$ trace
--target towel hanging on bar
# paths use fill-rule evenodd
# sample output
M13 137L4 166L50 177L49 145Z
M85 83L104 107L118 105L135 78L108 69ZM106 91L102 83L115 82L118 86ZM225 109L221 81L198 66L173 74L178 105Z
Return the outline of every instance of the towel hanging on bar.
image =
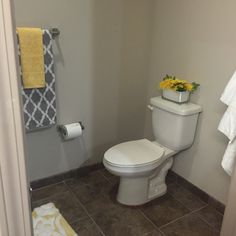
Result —
M236 91L235 93L236 87L236 70L227 85L220 99L223 103L224 103L229 106L228 107L221 120L218 127L218 130L228 137L229 141L228 145L225 151L221 164L225 171L231 176L234 169L236 157L236 126L235 122L236 118Z
M43 41L42 37L43 31L39 28L28 28L18 27L17 30L19 42L20 51L21 55L21 63L22 77L23 85L25 89L40 88L44 88L45 86L44 60L43 45Z
M21 88L23 100L23 106L25 126L26 131L32 131L37 129L50 127L56 124L56 99L55 82L54 63L52 47L52 35L50 30L43 30L43 38L44 58L44 62L45 80L46 84L45 88L29 89L24 89L23 86ZM19 59L20 61L20 56L19 43L18 46Z

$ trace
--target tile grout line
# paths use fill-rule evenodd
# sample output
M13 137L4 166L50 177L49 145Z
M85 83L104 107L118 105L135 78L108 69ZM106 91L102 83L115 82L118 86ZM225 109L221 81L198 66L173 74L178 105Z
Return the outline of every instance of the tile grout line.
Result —
M192 187L195 187L201 191L205 194L207 194L208 200L207 198L207 202L201 199L199 196L189 189L181 184L182 183L177 182L179 181L177 180L174 182L179 186L183 188L194 195L198 197L198 199L199 199L203 202L210 206L211 207L216 211L222 215L223 217L224 215L224 213L223 213L218 210L217 209L217 208L210 204L209 201L210 198L214 198L202 190L200 189L196 186L191 183L190 184L194 186ZM182 177L182 178L188 182L187 180ZM177 178L178 180L178 177Z
M177 183L174 183L181 188L182 188L186 191L190 193L191 195L195 196L198 200L207 205L209 205L209 203L202 200L198 195L194 194L194 193L183 186ZM167 191L172 197L172 194L168 192L168 184L167 186Z
M212 198L212 197L203 191L203 193L208 195L208 199L207 202L201 199L201 197L197 196L199 195L195 193L186 187L182 185L182 184L177 181L177 178L176 180L170 183L171 184L173 183L179 186L180 187L181 187L185 190L191 193L192 195L196 196L199 200L207 205L208 205L215 210L215 211L223 216L224 216L224 213L220 212L222 211L216 210L218 209L209 203L209 199ZM194 184L193 186L197 188ZM202 191L201 189L198 190Z
M115 184L110 180L109 179L109 178L104 175L101 170L104 170L102 169L96 171L109 183L111 184Z
M195 213L200 210L206 207L206 206L203 207L198 209L191 212L187 213L184 215L176 219L169 222L168 223L161 226L160 227L159 229L161 230L161 228L165 227L177 221L190 215Z
M48 185L43 186L38 188L33 189L33 191L41 190L42 189L53 186L59 184L64 183L64 180L62 180L62 181L54 183L52 183Z
M184 186L180 183L179 183L177 179L174 183L186 190L196 196L198 197L196 198L198 198L203 202L207 204L209 203L207 199L207 202L206 202L200 198L197 194L194 193L194 191L192 191L188 188ZM203 192L203 193L208 195L208 199L209 197L209 195L200 189L199 190ZM198 189L195 185L192 186L196 187Z
M162 232L164 232L160 229L163 228L169 225L170 224L171 224L183 218L187 217L192 214L194 214L201 210L205 208L207 206L203 206L205 207L202 207L198 209L188 213L183 216L176 219L166 224L161 226L159 230ZM214 229L214 227L200 216L199 215L195 215L204 222L215 232L219 233L220 231Z
M194 210L192 210L186 206L183 205L184 204L180 202L175 196L168 192L172 197L190 211L190 212L185 215L187 215L191 213L196 213L196 212L201 210L209 206L210 208L211 206L207 203L206 203L200 199L199 198L198 196L198 200L199 200L206 205L201 207L201 208ZM214 231L219 232L219 231L214 229L213 225L212 225L204 219L199 215L197 215L198 217L206 223L207 223L207 225L211 227ZM218 213L222 215L220 212L219 212L214 208L213 208L216 213ZM183 187L184 189L188 191L192 194L195 195L192 193L188 190ZM182 187L181 185L178 186ZM164 224L163 226L165 226Z
M109 181L109 178L108 178L103 174L101 170L99 170L99 172L110 184L114 184L113 183L110 179Z
M60 196L61 193L65 193L70 191L71 190L67 189L64 191L59 193L53 194L47 197L41 198L37 200L33 200L33 197L30 197L30 201L33 203L43 202L44 201L48 199L50 199L54 197Z
M211 225L208 221L204 219L199 215L197 215L200 219L206 223L209 227L213 229L213 231L217 232L218 233L221 231L216 229L215 229L213 225Z
M151 223L151 226L152 224L157 231L158 229L158 233L159 231L162 235L163 233L163 236L165 236L165 234L161 231L160 230L158 226L154 224L156 223L152 222L152 220L147 217L141 209L138 209L138 210L143 216L143 217Z
M102 230L98 224L97 226L97 224L90 214L87 210L86 208L79 200L72 190L70 188L70 191L75 198L76 200L88 216L89 218L95 225L102 235L105 236L104 232Z
M224 217L224 214L216 209L215 207L208 203L208 206L211 208L223 217Z
M104 232L102 230L98 224L97 226L97 224L90 214L87 210L86 208L80 201L74 193L72 189L66 184L69 189L69 190L75 198L75 199L79 204L88 216L91 221L92 219L92 221L96 226L102 235L105 236Z
M187 207L180 201L178 199L168 192L168 191L167 189L167 194L168 194L174 199L182 206L186 209L190 211L184 215L187 215L188 214L199 210L202 209L208 205L205 205L195 210L192 210Z
M195 210L193 210L186 206L179 200L167 190L167 193L172 197L183 206L188 210L191 212L196 211L208 206L208 204L204 202L200 199L198 197L198 201L199 199L202 203L206 204L205 205Z

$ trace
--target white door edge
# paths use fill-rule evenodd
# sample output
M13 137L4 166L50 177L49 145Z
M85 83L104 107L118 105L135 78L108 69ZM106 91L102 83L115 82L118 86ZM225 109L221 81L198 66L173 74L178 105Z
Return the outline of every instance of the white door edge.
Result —
M3 236L32 236L31 223L31 211L29 205L28 186L26 172L25 159L24 136L21 107L21 102L19 90L19 83L16 62L17 62L14 37L15 33L14 23L12 17L11 0L0 0L0 166L1 170L0 183L1 181L0 188L1 193L0 198L0 204L4 204L6 207L0 207L0 214L3 218L0 219L0 231Z

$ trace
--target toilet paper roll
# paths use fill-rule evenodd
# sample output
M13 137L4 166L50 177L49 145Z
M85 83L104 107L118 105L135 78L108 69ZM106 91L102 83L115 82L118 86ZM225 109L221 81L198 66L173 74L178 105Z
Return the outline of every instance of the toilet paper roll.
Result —
M68 140L76 138L82 135L82 128L80 124L81 123L70 123L72 124L62 125L60 127L63 139L66 140Z

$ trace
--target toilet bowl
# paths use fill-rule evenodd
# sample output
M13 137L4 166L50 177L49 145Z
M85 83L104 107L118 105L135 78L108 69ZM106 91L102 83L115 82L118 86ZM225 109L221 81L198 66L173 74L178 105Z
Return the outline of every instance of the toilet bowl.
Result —
M138 205L143 204L166 193L165 177L169 169L172 165L173 159L172 157L176 152L167 148L162 147L161 145L155 142L151 142L146 139L140 139L142 140L130 141L116 145L109 149L104 155L103 164L108 171L113 174L120 177L119 187L117 197L118 202L127 205Z
M168 170L172 167L173 161L173 156L180 151L189 148L193 142L197 124L198 116L202 109L200 106L192 103L184 104L179 105L165 100L160 97L151 98L151 106L154 133L156 140L152 142L146 139L142 139L133 141L125 142L114 146L105 152L103 160L103 164L108 171L113 174L120 177L119 187L117 195L117 201L126 205L140 205L145 203L166 193L167 189L165 180Z

